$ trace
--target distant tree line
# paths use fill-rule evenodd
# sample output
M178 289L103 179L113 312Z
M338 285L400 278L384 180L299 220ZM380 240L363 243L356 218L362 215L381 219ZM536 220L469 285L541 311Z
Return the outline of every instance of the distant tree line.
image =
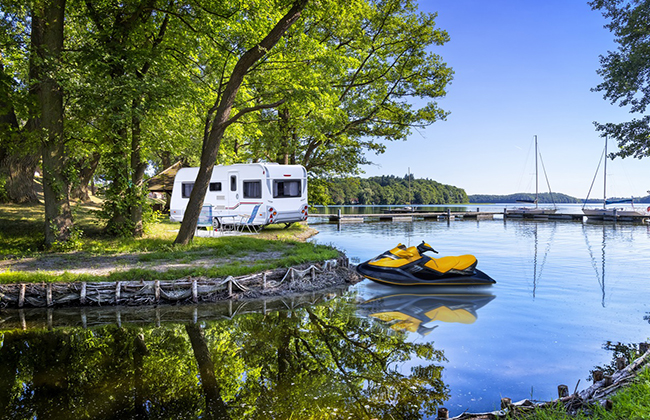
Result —
M528 201L530 202L535 200L535 195L530 193L513 193L515 194L503 195L497 195L481 194L471 195L468 197L470 203L514 203L518 201ZM554 203L558 204L563 203L581 203L583 200L561 193L540 193L538 196L538 203Z
M514 193L516 194L502 195L477 194L468 196L469 203L514 203L520 201L534 201L535 197L534 194L526 193ZM554 203L558 204L575 203L585 203L584 199L574 197L560 193L540 193L538 197L538 203ZM643 197L634 197L634 203L650 203L650 195ZM590 198L586 203L602 203L602 198ZM622 197L620 198L612 197L607 200L628 199L631 197Z
M429 179L417 179L410 173L410 189L409 185L409 175L398 177L394 175L365 178L356 177L340 178L335 178L328 180L328 194L322 197L321 202L312 204L374 204L385 205L418 204L434 204L467 203L468 199L466 192L461 188L442 184Z

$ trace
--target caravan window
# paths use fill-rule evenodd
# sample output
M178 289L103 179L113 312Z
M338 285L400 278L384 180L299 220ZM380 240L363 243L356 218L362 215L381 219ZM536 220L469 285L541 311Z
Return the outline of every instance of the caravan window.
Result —
M182 198L189 198L194 185L194 183L182 183ZM215 192L216 191L221 191L221 183L219 182L213 182L209 184L209 191Z
M273 186L273 194L274 198L280 198L301 197L301 180L285 180L279 181L275 180Z
M193 188L194 183L182 183L182 198L189 198L192 190Z
M232 191L236 191L237 189L237 176L235 175L231 175L230 178L230 190Z
M260 180L255 181L243 181L243 198L262 198L262 185Z

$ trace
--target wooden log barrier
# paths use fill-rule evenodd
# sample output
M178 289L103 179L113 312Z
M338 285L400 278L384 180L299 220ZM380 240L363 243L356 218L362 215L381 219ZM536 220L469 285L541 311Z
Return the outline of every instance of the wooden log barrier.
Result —
M558 397L561 398L568 397L569 395L569 390L567 385L561 384L563 385L558 385Z
M164 303L213 301L233 296L238 293L249 293L252 289L256 293L268 294L285 282L291 284L290 289L305 290L311 284L317 281L320 273L326 273L341 267L348 267L347 258L343 256L338 260L330 260L308 266L281 268L251 275L223 279L197 278L189 278L167 281L161 280L139 281L52 283L42 283L0 284L0 307L44 307L84 305L114 305L118 304L141 305Z

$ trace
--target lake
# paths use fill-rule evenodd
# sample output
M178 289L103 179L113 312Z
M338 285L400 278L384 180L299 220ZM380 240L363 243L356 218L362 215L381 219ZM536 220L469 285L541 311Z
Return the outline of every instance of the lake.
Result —
M609 365L613 351L605 349L610 342L627 344L645 341L650 337L650 280L647 272L650 267L650 226L642 225L561 221L502 220L387 222L313 225L321 232L313 239L320 243L331 244L345 251L353 261L363 262L398 244L415 245L424 240L443 255L475 254L478 259L478 267L498 282L493 286L464 292L492 295L492 300L476 310L476 320L470 324L459 322L431 322L435 329L426 335L409 331L409 339L415 342L433 342L446 356L442 377L450 392L446 406L456 415L467 409L471 412L497 409L501 397L510 397L514 401L526 398L548 400L556 397L558 384L567 384L570 390L587 388L591 371L597 366ZM364 296L405 293L402 289L375 284L366 280L354 288L363 301ZM565 204L559 211L578 213L580 206ZM503 211L503 205L480 206L481 211ZM479 206L471 205L466 210L474 210ZM444 290L441 294L460 292Z
M557 397L557 384L567 384L570 390L589 387L591 370L610 366L619 349L627 351L650 336L649 280L650 226L644 225L514 220L381 222L345 224L311 223L319 232L312 240L342 248L354 263L364 261L400 243L416 245L424 239L443 255L475 254L480 268L497 281L494 286L465 288L395 288L364 281L352 287L281 299L186 306L73 308L0 311L0 417L49 419L84 418L162 419L185 418L256 419L321 418L341 419L378 418L435 418L437 407L448 407L450 415L499 409L500 398L549 400Z

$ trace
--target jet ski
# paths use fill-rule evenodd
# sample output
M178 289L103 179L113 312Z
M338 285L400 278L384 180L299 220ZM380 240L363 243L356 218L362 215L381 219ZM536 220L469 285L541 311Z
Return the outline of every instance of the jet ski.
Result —
M438 258L434 258L423 254L428 251L439 253L428 244L423 241L419 246L407 247L400 243L396 247L381 254L373 259L357 265L356 269L359 274L375 282L393 285L402 285L406 286L417 285L487 285L497 283L491 277L476 268L477 260L475 256L471 255L450 256Z

